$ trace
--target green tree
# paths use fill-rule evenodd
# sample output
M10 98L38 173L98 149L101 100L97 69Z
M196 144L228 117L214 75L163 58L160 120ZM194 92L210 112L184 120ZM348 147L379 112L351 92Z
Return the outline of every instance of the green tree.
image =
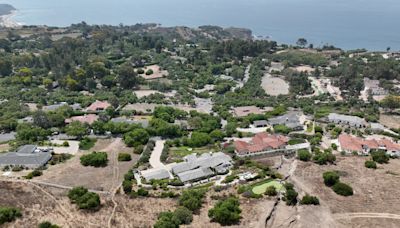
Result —
M312 156L310 152L308 150L302 149L298 151L298 159L302 161L308 161L310 160Z
M191 210L190 210L185 207L178 207L174 212L175 215L178 220L179 220L180 224L189 224L191 223L193 219L193 215Z
M217 202L217 203L213 208L209 210L208 215L210 219L219 223L222 225L228 225L237 224L240 220L241 216L241 212L239 200L237 198L233 197L229 197L229 198Z
M138 84L139 80L137 74L134 69L133 67L128 64L123 64L120 68L118 72L118 76L117 79L121 87L125 89L131 89L135 87Z
M365 161L365 166L366 168L375 169L377 168L377 165L375 161L374 161L369 160Z
M179 198L179 205L187 208L192 211L196 211L196 210L200 209L202 204L203 198L205 196L205 192L201 190L185 190L187 191L183 191L182 195Z
M389 161L389 157L386 153L385 151L379 150L377 151L373 151L371 152L372 160L380 164L387 164Z
M307 44L308 43L306 39L304 38L299 38L296 43L298 46L305 47Z
M338 173L335 171L328 171L323 173L323 177L325 185L330 187L331 186L332 186L338 182L339 182L340 177Z
M125 134L124 136L124 140L126 144L130 147L135 147L141 145L143 145L147 143L150 137L147 131L143 129L136 129L132 131Z
M84 166L88 166L101 167L107 166L108 160L108 158L107 153L103 152L93 152L90 154L88 154L81 156L80 160L82 165Z
M59 226L51 223L47 221L43 222L38 225L38 228L59 228Z
M79 209L91 210L95 210L99 208L100 204L101 204L99 195L95 193L91 192L89 192L86 188L82 187L75 187L68 192L68 196L72 204L77 204L77 205Z
M276 187L271 185L272 186L268 186L264 194L270 196L276 196L277 194L277 192Z
M192 147L199 147L204 146L210 143L211 142L211 138L209 134L201 132L193 132L189 141L189 145Z
M307 194L301 199L300 204L305 205L319 205L320 203L318 198L314 196L311 196Z
M78 121L75 121L69 124L68 125L65 130L67 134L68 135L75 136L79 139L80 139L88 133L88 127L84 124Z
M126 153L119 153L118 156L118 161L131 161L131 159L132 159L130 154Z

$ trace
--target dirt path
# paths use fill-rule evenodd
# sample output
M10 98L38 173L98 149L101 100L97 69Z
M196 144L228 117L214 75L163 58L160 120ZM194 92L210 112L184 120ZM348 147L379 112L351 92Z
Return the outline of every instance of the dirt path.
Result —
M342 219L361 218L376 218L389 219L393 219L400 220L400 215L396 214L384 213L368 213L360 212L358 213L346 213L334 214L334 218L337 219Z

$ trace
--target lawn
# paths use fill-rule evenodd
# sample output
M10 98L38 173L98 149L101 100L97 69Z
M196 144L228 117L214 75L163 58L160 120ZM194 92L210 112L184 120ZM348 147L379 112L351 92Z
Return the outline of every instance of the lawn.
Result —
M254 186L252 190L254 194L263 194L269 186L273 186L278 190L276 191L281 191L283 189L283 185L281 184L277 181L273 180L269 180L268 182L261 183Z
M213 152L216 151L215 148L204 147L196 148L192 148L184 146L180 146L182 147L174 147L170 148L170 155L173 157L177 157L182 158L190 154L195 153L200 154L207 153L211 151Z

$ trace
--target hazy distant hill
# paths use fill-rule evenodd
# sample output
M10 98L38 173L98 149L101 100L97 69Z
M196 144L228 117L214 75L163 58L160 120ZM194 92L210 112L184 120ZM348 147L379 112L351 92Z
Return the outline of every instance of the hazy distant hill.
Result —
M12 5L8 4L0 4L0 16L6 15L11 13L12 10L16 10Z

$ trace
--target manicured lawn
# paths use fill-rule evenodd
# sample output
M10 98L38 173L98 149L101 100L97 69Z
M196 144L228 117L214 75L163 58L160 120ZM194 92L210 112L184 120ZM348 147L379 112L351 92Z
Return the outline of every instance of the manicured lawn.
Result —
M207 153L211 151L214 152L215 150L214 148L204 147L196 148L192 148L184 146L180 146L182 147L173 147L170 149L170 153L173 157L177 157L182 158L190 154L195 153L200 154Z
M254 194L263 194L269 186L275 186L278 192L279 191L283 189L282 183L281 185L278 181L272 180L270 180L270 181L262 183L259 184L254 186L252 190Z

